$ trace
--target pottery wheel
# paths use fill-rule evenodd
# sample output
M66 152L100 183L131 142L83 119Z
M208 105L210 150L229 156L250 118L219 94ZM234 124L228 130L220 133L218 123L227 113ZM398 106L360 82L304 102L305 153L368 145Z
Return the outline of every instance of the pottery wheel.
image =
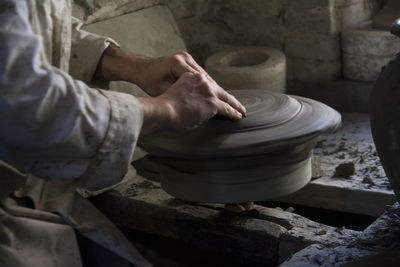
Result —
M139 145L152 155L162 175L161 183L165 191L181 199L202 202L233 203L250 201L265 200L294 192L308 183L311 177L311 154L318 137L322 132L334 130L340 126L341 117L335 110L323 104L313 100L301 97L269 92L264 90L236 90L230 92L247 108L247 117L238 122L211 120L205 123L196 130L182 134L160 133L149 136L140 140Z

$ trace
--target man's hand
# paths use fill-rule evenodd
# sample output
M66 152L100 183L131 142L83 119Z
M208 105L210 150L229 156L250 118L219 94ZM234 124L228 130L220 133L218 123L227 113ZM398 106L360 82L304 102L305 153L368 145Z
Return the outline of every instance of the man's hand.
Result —
M162 94L185 73L188 72L195 74L204 74L210 81L215 83L210 76L206 73L204 69L198 65L196 61L191 56L191 55L185 52L181 52L168 56L153 59L149 58L144 62L141 74L135 83L152 96L157 96Z
M168 56L156 58L150 58L129 53L112 44L105 50L105 52L93 80L101 80L112 81L121 80L130 82L136 84L140 87L147 93L152 96L158 96L164 93L172 84L178 80L180 76L187 72L204 74L210 81L215 83L212 79L195 61L187 52L181 52Z
M239 120L245 114L246 110L235 98L220 87L193 59L188 53L182 52L169 56L154 59L131 54L114 45L110 45L104 53L93 80L122 80L134 83L138 85L154 98L138 98L142 104L144 112L144 122L141 134L144 135L162 129L171 129L181 131L195 128L217 114L227 117L233 120Z
M233 120L240 120L245 113L245 108L231 95L225 91L214 82L210 81L208 77L202 73L196 73L186 72L163 94L154 98L138 98L143 105L144 113L144 122L142 130L142 135L144 135L158 130L167 128L179 131L189 130L197 127L217 114L228 117Z

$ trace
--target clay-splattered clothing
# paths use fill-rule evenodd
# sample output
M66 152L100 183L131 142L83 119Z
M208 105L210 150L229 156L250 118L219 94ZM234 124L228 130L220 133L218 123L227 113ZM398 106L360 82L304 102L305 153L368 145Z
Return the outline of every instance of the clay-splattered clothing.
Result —
M1 2L0 29L0 84L1 88L0 121L3 126L0 132L0 158L25 173L30 173L42 178L70 180L77 179L82 183L93 189L101 188L119 181L126 171L142 122L142 111L135 97L129 95L89 88L86 84L78 80L89 81L94 73L98 61L109 41L105 38L74 30L71 26L69 1L15 1L6 0ZM70 69L73 76L66 74Z
M90 81L101 55L111 40L79 30L79 23L71 18L71 2L54 0L0 0L0 126L0 160L20 171L24 175L16 176L2 168L0 176L0 266L80 266L81 260L76 244L74 232L65 222L73 226L86 237L105 247L114 247L114 253L138 265L144 263L133 247L121 245L121 235L85 200L75 196L73 184L96 191L119 182L127 171L142 123L142 109L136 98L129 95L90 88L82 81ZM19 187L25 176L29 177L27 185L18 195L32 197L36 210L18 206L13 199L5 196ZM33 176L57 182L45 182ZM47 211L61 213L61 217ZM103 224L102 230L98 230L98 224Z

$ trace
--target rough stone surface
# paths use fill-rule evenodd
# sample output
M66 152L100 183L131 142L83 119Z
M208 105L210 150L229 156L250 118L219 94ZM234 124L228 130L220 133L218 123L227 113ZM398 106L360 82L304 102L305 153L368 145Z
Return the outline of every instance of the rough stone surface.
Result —
M389 63L393 56L385 56L363 55L355 55L343 53L343 72L344 76L350 79L359 81L372 82L376 81L384 66Z
M338 32L337 23L335 23L335 16L331 9L332 9L332 0L287 0L283 0L283 24L289 31L294 32L309 33L330 35Z
M280 267L305 267L303 266L312 267L322 267L340 266L350 260L357 259L367 255L371 255L371 251L362 249L356 247L338 246L326 246L319 244L313 244L295 254L289 259L281 264Z
M181 201L170 196L161 189L159 184L137 176L127 185L122 185L114 190L102 196L96 200L97 206L104 212L117 224L124 227L179 240L195 246L206 251L212 251L252 262L263 262L275 265L278 259L278 243L280 235L287 231L285 227L273 222L254 217L231 215L224 213L221 206L194 205Z
M248 45L253 46L262 45L281 49L280 23L279 16L281 9L281 5L279 0L264 1L262 0L246 1L247 0L231 1L222 0L212 1L208 0L202 1L188 1L170 0L168 2L171 9L184 36L185 42L197 61L203 64L205 60L210 54L233 45ZM190 15L188 9L196 9L196 13Z
M304 34L294 33L287 36L285 40L284 50L286 55L290 57L321 60L336 60L340 58L340 43L338 35L331 35L309 34Z
M359 232L346 229L332 227L317 223L307 219L303 220L301 216L293 214L293 219L298 220L297 225L292 228L288 231L282 234L279 245L279 262L282 262L298 251L303 249L312 244L321 244L325 246L337 246L352 242L357 237Z
M165 0L148 0L144 1L136 0L116 0L112 1L104 0L74 0L73 11L73 15L86 23L93 23L99 21L106 20L114 17L133 12L146 8L151 7L156 5L165 4Z
M291 203L352 213L378 216L384 212L386 205L390 205L394 203L396 199L376 152L370 131L369 114L361 113L344 113L342 116L343 127L337 132L332 134L324 134L314 150L314 154L320 157L321 167L324 171L324 175L320 178L314 180L304 188L289 196L279 199L281 202ZM335 177L335 171L336 167L349 162L354 164L354 174L349 178Z
M298 81L289 81L290 85L290 93L292 94L305 96L319 101L329 105L337 110L345 112L368 112L369 108L369 98L371 90L374 84L373 82L362 82L341 78L321 83L314 84Z
M335 169L334 176L334 177L349 178L353 175L355 174L355 167L353 162L347 162L339 164Z
M369 253L369 255L365 256L360 259L350 262L343 264L343 267L373 267L377 266L396 267L399 265L400 261L400 248L396 248L392 249L389 249L375 253Z
M354 55L364 55L387 56L392 56L392 57L400 51L400 39L392 34L388 31L385 31L373 29L369 21L361 26L350 28L343 31L342 36L342 49L344 53Z
M150 181L140 177L141 176L132 177L130 182L122 185L96 198L94 203L118 225L124 227L179 240L203 250L209 250L230 256L242 262L249 261L255 263L276 266L278 262L284 260L294 253L312 244L321 244L325 246L336 246L348 243L355 239L360 233L352 230L335 228L312 221L294 213L282 211L257 205L250 211L238 214L230 214L225 212L222 204L190 203L181 201L170 196L161 190L159 183Z
M312 179L314 179L322 177L324 174L324 173L321 167L321 161L320 156L313 155L312 158Z
M314 244L296 253L290 258L280 265L281 267L319 266L344 266L348 267L375 266L398 266L399 261L400 243L400 215L399 204L397 203L389 207L387 211L365 230L360 234L358 238L350 240L349 243L324 245L325 244Z
M295 83L298 81L314 83L325 81L328 81L340 77L341 73L341 60L326 60L308 59L291 57L287 57L288 73L289 79Z
M103 21L86 25L84 29L91 32L111 37L119 43L121 47L133 53L154 57L166 55L181 51L186 50L185 46L178 28L171 13L167 7L163 6L156 6ZM134 85L123 82L113 82L109 85L112 90L144 96L144 92Z
M350 79L362 81L375 81L381 71L381 68L387 64L400 50L400 40L389 32L380 30L373 29L370 22L367 22L359 26L352 28L346 29L342 34L343 64L343 72L344 76Z
M226 213L222 204L216 204L183 202L170 196L161 190L159 183L147 180L139 176L134 176L135 171L130 171L131 177L125 178L126 183L120 185L111 191L97 197L94 201L97 206L118 225L126 229L132 229L174 239L202 250L225 255L235 262L255 266L275 266L280 262L285 261L282 266L335 266L376 254L389 248L399 247L400 221L400 211L398 203L388 208L386 212L363 232L349 230L342 227L332 227L312 221L294 213L255 205L252 210L236 214ZM348 198L349 204L353 201Z
M344 30L352 26L357 25L362 22L369 20L377 13L380 7L379 1L373 0L336 0L336 8L337 20L340 25L341 29Z
M400 211L398 203L392 206L363 232L349 230L342 227L338 228L320 224L293 213L256 205L252 210L237 214L226 213L222 204L192 203L184 202L173 198L160 189L159 184L133 175L129 182L121 185L109 192L97 197L94 201L97 206L116 223L126 229L132 229L178 240L202 250L209 251L230 257L235 261L250 264L256 266L266 264L270 266L276 266L278 262L286 261L280 266L335 266L356 260L368 255L374 255L389 248L400 247Z
M340 76L340 53L338 39L338 34L343 27L368 18L376 11L378 0L257 0L250 1L206 0L201 1L191 0L153 0L149 1L129 0L106 1L80 0L75 0L74 13L87 23L104 20L148 7L160 4L167 5L172 11L189 51L202 66L206 58L215 52L236 46L266 46L283 50L292 58L298 59L296 64L288 65L288 73L300 73L296 76L288 75L289 86L303 82L308 83L306 87L323 84ZM310 62L310 60L321 60L322 62ZM292 66L299 66L293 71Z
M373 223L366 229L362 233L358 238L358 242L365 245L370 245L384 247L393 247L395 244L400 242L400 206L398 202L393 205L386 207L386 212L383 214Z

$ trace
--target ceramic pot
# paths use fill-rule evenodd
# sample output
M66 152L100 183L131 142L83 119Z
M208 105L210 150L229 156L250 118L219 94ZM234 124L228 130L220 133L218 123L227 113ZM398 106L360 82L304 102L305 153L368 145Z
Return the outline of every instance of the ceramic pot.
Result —
M269 91L285 93L286 89L286 59L284 54L280 51L275 49L264 47L241 47L218 52L210 56L206 61L205 66L206 70L225 90L244 89L264 89Z

